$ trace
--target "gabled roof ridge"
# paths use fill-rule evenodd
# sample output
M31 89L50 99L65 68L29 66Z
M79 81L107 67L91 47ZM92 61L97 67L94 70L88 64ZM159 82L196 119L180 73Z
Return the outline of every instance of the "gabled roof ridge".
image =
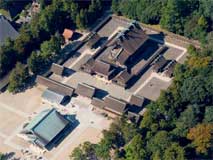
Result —
M49 110L50 111L46 113L37 123L32 129L33 130L45 119L56 109L52 108L53 109Z

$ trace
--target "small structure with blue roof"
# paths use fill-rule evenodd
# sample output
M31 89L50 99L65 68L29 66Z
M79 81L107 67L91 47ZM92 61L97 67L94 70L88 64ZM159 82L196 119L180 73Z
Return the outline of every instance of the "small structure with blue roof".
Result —
M56 143L60 138L63 133L70 125L70 121L68 120L62 115L53 108L54 109L48 109L41 112L27 125L24 128L22 132L23 133L27 135L29 139L32 143L37 145L42 148L48 148L49 145L52 145L51 146Z

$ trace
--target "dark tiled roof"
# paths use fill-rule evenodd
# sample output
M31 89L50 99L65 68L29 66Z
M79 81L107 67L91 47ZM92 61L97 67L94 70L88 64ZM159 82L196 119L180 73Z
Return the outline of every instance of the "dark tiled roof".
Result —
M58 75L62 76L64 72L64 66L63 66L53 63L51 67L51 71L57 75Z
M87 43L87 44L89 47L93 47L100 39L100 36L96 33L94 33Z
M125 64L125 63L130 56L124 49L117 58L117 60L121 65Z
M147 61L143 60L140 61L140 62L136 64L132 69L131 67L131 74L137 75L141 73L141 72L145 67L147 65Z
M129 98L129 102L131 105L135 105L141 107L142 107L144 102L144 97L137 95L131 95L130 100Z
M83 83L79 83L75 91L76 94L90 98L92 98L95 93L95 88Z
M143 30L137 27L134 27L134 28L130 30L124 35L119 38L118 39L115 43L123 48L123 50L118 57L118 61L120 64L124 64L130 56L134 54L148 39L148 37Z
M178 63L174 60L172 61L165 67L165 71L164 74L169 77L172 77L173 75L173 71L174 73L175 65Z
M126 111L127 107L127 103L123 101L110 96L108 96L104 98L105 108L107 110L119 115L121 115Z
M125 86L128 81L132 78L132 74L131 76L127 71L128 70L124 70L122 71L112 80L124 85Z
M96 73L106 76L109 76L112 70L112 66L111 65L100 60L95 60L92 70Z
M91 104L96 107L99 108L104 109L104 107L105 105L103 100L95 97L93 97Z
M72 95L74 91L75 90L71 87L64 84L58 82L51 79L49 79L45 77L41 76L37 76L36 81L38 84L43 85L47 87L51 90L58 93L63 95L72 96Z
M19 34L13 27L6 18L2 15L0 15L0 46L3 45L6 39L9 38L13 40L17 38Z
M160 72L158 71L162 70L162 68L166 65L167 61L164 57L165 56L159 55L161 56L157 57L153 64L153 70L156 72Z

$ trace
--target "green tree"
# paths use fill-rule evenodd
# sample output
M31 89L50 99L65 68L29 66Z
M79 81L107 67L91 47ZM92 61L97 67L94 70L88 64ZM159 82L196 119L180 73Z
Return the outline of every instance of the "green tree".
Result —
M92 144L89 142L84 142L83 144L73 150L72 155L69 157L73 160L86 160L97 159L95 153L95 146L97 145Z
M139 135L134 136L130 143L131 144L128 144L125 148L126 153L125 157L126 155L126 160L132 160L147 159L147 154L145 150L144 151L145 145L141 136L142 135L137 134Z
M153 157L154 156L154 152L155 154L158 150L161 153L163 153L166 148L171 144L171 139L169 133L166 131L160 131L156 133L156 135L149 140L147 146L148 151L152 153Z
M76 23L77 27L81 29L85 29L87 27L88 21L88 16L87 18L88 14L88 13L86 9L81 9L79 14L77 14L76 19Z
M197 124L200 111L199 110L199 106L195 105L189 106L187 106L185 110L183 112L182 111L180 116L175 123L176 127L173 131L174 134L179 136L184 137L187 135L188 131L188 129L193 127Z
M211 101L211 97L212 93L211 93L212 91L210 90L212 85L208 83L210 82L208 81L212 81L212 77L208 77L208 76L205 77L201 75L198 75L198 76L186 78L183 83L182 87L180 89L182 98L185 102L189 102L193 104L194 103L202 103Z
M5 158L4 154L0 153L0 160L5 160Z
M185 153L184 149L176 143L172 143L171 146L168 147L165 151L163 157L164 160L184 160L186 159L184 155Z
M206 106L205 109L204 120L202 120L206 123L213 123L213 115L212 117L213 113L213 106Z
M119 14L120 10L119 9L119 4L121 3L120 0L112 0L112 3L111 8L114 13Z
M13 68L16 61L16 53L14 49L13 48L13 41L9 40L4 44L6 45L1 46L0 51L0 77L1 77L8 72Z
M34 51L33 51L27 62L28 66L30 70L31 71L35 74L39 74L43 72L44 70L45 72L46 64L45 60L41 55L41 54Z
M12 71L9 78L9 84L8 88L9 92L11 92L15 93L20 91L25 87L26 87L28 76L29 78L28 68L27 70L26 66L20 63L17 63L15 68Z
M183 24L182 20L183 22L181 15L180 8L183 7L180 3L182 1L168 0L167 4L163 11L161 20L160 21L161 26L166 29L172 32L177 33L182 33L183 29L182 22Z
M86 157L83 153L82 149L79 147L81 146L77 147L73 150L71 157L70 155L70 159L73 160L85 160L86 158Z
M31 52L33 48L32 45L33 47L32 42L32 37L31 33L23 28L20 33L20 34L16 40L15 39L14 45L14 49L16 50L18 54L18 58L22 60L29 56L29 55Z
M59 54L59 52L61 48L61 41L60 37L54 36L53 35L49 41L44 41L41 45L40 51L41 49L41 55L46 59L50 59L50 60Z
M96 149L96 153L97 157L98 157L104 160L110 160L110 150L112 147L113 141L109 138L104 137L98 145Z
M200 1L200 8L199 8L201 13L204 14L205 17L209 17L212 22L213 20L213 15L212 11L213 5L213 1L211 0L206 0L204 1Z

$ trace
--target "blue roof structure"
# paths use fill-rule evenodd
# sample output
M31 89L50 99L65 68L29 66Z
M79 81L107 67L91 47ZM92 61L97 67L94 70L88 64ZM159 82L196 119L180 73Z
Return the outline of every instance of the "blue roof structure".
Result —
M43 92L42 97L42 98L52 103L61 104L63 101L65 97L64 95L57 93L49 89L47 89Z
M50 143L62 130L64 130L69 123L70 122L66 119L59 113L54 109L48 109L43 111L39 114L25 127L25 131L31 132L31 133L35 135L35 137L34 142L38 144L43 147L44 147Z

